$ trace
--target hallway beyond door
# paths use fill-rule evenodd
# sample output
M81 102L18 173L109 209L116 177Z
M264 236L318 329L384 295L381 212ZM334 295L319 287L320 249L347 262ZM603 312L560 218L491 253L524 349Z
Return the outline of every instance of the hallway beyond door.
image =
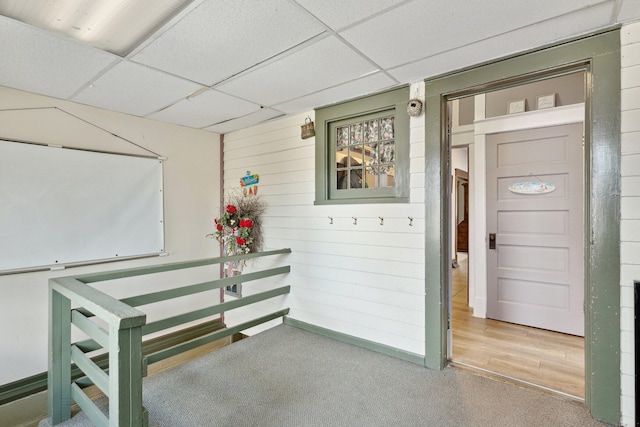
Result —
M584 378L585 374L584 338L566 334L493 320L473 317L472 310L467 304L467 259L460 259L460 268L454 268L452 273L453 325L453 362L531 384L583 400L585 396Z

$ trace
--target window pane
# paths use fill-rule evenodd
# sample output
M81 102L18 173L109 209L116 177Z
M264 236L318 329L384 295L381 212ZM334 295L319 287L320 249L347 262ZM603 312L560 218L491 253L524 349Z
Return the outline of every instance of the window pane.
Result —
M360 123L356 123L351 125L350 127L351 131L351 135L350 144L357 144L362 143L362 139L363 125L360 121Z
M336 189L347 189L348 187L348 179L346 179L348 173L348 169L337 169L336 172Z
M386 173L380 175L380 187L394 187L395 185L395 173L394 168L389 168Z
M385 164L393 164L395 161L395 142L386 142L378 145L380 163Z
M379 144L376 143L368 145L368 150L369 160L367 164L370 165L375 165L379 163L380 162L379 158L378 147Z
M363 153L362 146L357 146L359 147L352 147L350 151L350 166L353 167L361 166L363 163Z
M365 122L364 135L364 142L374 142L379 139L378 132L378 120L373 120Z
M336 150L336 166L339 167L344 167L348 166L347 161L348 163L348 150L347 148L344 148Z
M362 170L358 169L359 170L351 170L350 173L349 188L356 188L354 189L362 188Z
M348 143L349 134L349 130L348 126L343 126L345 127L338 127L337 130L337 137L336 139L337 143L337 147L343 147L347 145Z
M373 168L371 167L366 167L365 173L365 177L366 187L369 188L378 188L378 180L377 176L373 173Z
M380 131L382 140L389 140L394 139L394 117L388 117L380 119L380 125L381 129Z
M376 150L377 144L373 143L375 144L364 144L364 160L366 165L369 165L376 161L377 156L376 154Z

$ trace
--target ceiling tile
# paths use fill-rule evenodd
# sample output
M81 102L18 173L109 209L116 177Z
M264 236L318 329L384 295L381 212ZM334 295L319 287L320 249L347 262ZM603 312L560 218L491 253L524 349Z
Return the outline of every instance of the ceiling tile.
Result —
M323 32L325 28L314 18L304 12L301 8L287 0L254 1L250 0L221 0L205 2L132 57L133 60L210 86L234 75Z
M637 19L640 14L640 3L636 0L621 0L621 6L618 15L617 22L628 22Z
M301 112L313 110L315 108L379 91L397 84L398 82L380 71L371 75L366 76L351 82L305 96L298 99L280 104L274 105L275 108L288 114L295 114Z
M575 13L563 15L536 25L522 28L436 55L399 67L391 69L388 72L400 81L414 81L439 75L511 55L562 40L578 34L585 34L607 25L609 18L613 12L613 5L609 3L603 3L595 7L586 8Z
M283 113L269 108L264 108L248 115L227 121L205 128L204 130L222 134L237 130L248 128L255 125L263 122L283 115Z
M215 88L225 92L246 99L251 99L263 105L273 105L330 87L344 83L369 73L376 71L375 67L334 36L319 40L303 49L219 85Z
M516 2L508 0L491 0L480 2L470 2L466 0L455 0L436 2L428 0L420 0L408 3L340 33L351 44L384 68L390 68L414 61L419 57L426 57L482 40L566 13L601 2L597 0L568 0L560 2L556 0L542 0L534 2ZM498 15L509 19L495 19ZM384 32L379 29L389 29Z
M126 61L122 61L99 78L73 98L74 101L124 113L140 116L144 116L167 106L202 88L202 86L158 71L144 66Z
M60 98L67 98L87 83L97 74L119 58L113 55L72 40L51 34L15 20L0 16L0 38L2 45L2 58L0 62L0 85Z
M249 114L260 109L260 106L213 90L208 90L199 95L183 100L163 110L148 116L149 118L153 119L196 128L202 128L214 124Z
M0 4L0 13L31 25L69 37L121 56L125 55L183 9L193 0L120 0L98 1L62 0L3 0Z
M369 17L405 1L406 0L366 0L360 1L326 0L320 1L314 0L294 0L334 30L338 30Z

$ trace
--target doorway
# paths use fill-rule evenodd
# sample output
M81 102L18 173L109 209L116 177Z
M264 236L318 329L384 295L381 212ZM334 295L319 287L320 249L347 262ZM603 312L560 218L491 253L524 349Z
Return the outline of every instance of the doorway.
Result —
M424 366L441 370L448 364L449 327L450 321L448 277L451 273L449 199L449 147L446 138L446 105L454 93L458 98L492 90L494 82L516 81L522 76L547 76L568 69L575 71L581 67L586 72L585 133L585 179L586 187L585 235L589 237L585 247L585 300L585 365L589 371L585 378L585 404L595 418L614 424L620 420L620 259L619 232L620 195L611 189L620 187L620 30L614 29L519 55L425 80L425 180L431 184L425 187L425 233L427 240L425 247L425 347ZM474 237L473 224L474 213L470 212L470 245ZM476 181L471 173L470 186ZM471 187L470 199L475 193Z
M450 285L452 324L450 358L455 364L539 387L581 400L585 397L583 290L583 233L582 150L585 74L583 70L518 85L511 81L508 88L449 101L447 111L452 179L451 230L454 259ZM538 109L525 103L527 111L509 116L507 100L542 92L554 92L554 107ZM478 218L474 218L476 243L471 247L459 243L460 228L468 230L469 216L468 187L473 187L475 199L471 208ZM526 193L506 189L525 183L543 180L555 182L553 191ZM493 240L478 238L488 231L497 231ZM486 218L486 227L478 227L480 218ZM479 268L478 259L486 261L486 268ZM558 124L576 122L570 125L549 126L555 120ZM573 233L573 240L567 238L569 228ZM571 248L571 257L561 256ZM572 281L574 288L570 293L567 285ZM469 270L469 256L475 261ZM469 286L469 276L477 280ZM569 269L567 263L569 257L573 263ZM470 175L477 181L470 184Z

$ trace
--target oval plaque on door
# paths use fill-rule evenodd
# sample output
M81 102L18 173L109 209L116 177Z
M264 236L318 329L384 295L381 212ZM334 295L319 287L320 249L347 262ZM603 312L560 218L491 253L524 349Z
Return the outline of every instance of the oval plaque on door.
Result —
M508 190L514 193L531 195L532 194L540 194L549 193L555 191L556 187L554 184L542 182L519 182L508 185Z

